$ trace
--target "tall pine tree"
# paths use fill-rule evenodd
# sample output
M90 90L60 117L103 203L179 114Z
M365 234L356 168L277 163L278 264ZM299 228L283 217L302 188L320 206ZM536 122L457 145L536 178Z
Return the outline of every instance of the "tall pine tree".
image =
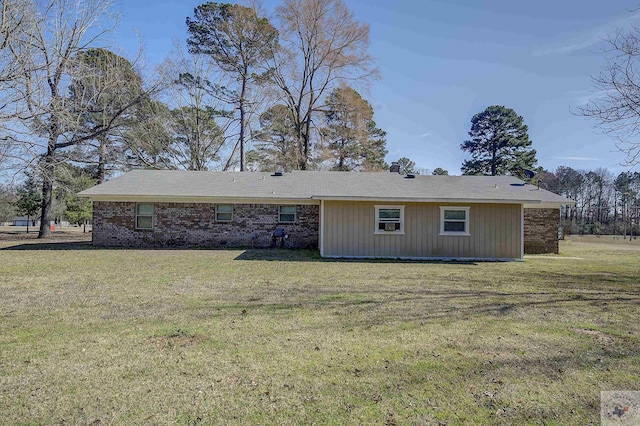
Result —
M533 168L537 162L535 150L531 148L532 142L529 138L528 128L514 110L503 106L494 105L488 107L483 111L473 116L471 129L469 133L470 139L465 141L461 145L461 150L471 153L471 159L463 162L462 173L468 175L510 175L522 177L525 169Z

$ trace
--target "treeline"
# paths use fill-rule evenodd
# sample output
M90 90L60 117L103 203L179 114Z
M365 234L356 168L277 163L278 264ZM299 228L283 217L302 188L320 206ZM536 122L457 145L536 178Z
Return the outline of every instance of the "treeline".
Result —
M616 176L606 169L600 168L593 170L576 170L570 167L560 166L553 172L541 170L537 177L533 181L534 185L540 178L540 187L570 198L577 203L573 206L565 206L561 212L561 221L566 234L603 234L632 235L637 236L640 232L639 224L640 214L640 172L622 172Z
M370 171L385 169L386 133L375 125L372 106L358 93L377 78L377 70L369 52L369 27L357 21L342 0L284 0L270 15L258 8L234 4L206 3L196 7L192 16L184 17L186 44L177 46L157 70L144 70L140 62L120 55L116 46L110 46L108 35L115 30L111 1L101 0L3 0L0 12L0 169L14 177L26 170L32 182L40 185L40 237L49 235L49 222L57 216L55 199L68 189L58 170L65 165L90 177L85 183L100 183L116 172L139 168L202 170L268 170L317 169Z
M342 0L284 0L270 13L258 7L208 2L197 6L191 16L183 17L185 42L175 46L163 63L154 70L145 69L137 58L124 58L109 41L109 34L117 29L110 0L3 0L0 4L0 182L13 179L21 185L0 187L0 214L39 215L41 238L50 235L49 222L63 218L79 224L90 215L90 203L73 195L120 172L136 168L200 170L300 170L373 171L386 170L386 133L376 125L372 105L361 95L379 75L369 51L369 26L357 21ZM544 172L542 186L576 200L577 205L562 212L566 231L586 233L625 232L637 215L638 181L636 173L612 177L605 170L587 171L560 168L554 173ZM463 163L464 174L510 174L519 176L538 163L522 117L504 106L494 105L473 116L469 139L459 146L472 157ZM397 164L402 173L448 174L447 169L417 170L414 162L403 156Z
M56 224L67 222L72 225L86 225L91 222L92 212L92 205L90 199L75 195L81 191L95 185L97 181L97 169L89 167L80 167L64 163L57 166L55 180L57 184L52 193L52 207L51 211L52 221ZM8 223L18 216L22 216L28 221L27 232L32 223L37 223L41 214L42 198L42 181L37 173L26 172L25 180L14 186L0 184L0 223Z

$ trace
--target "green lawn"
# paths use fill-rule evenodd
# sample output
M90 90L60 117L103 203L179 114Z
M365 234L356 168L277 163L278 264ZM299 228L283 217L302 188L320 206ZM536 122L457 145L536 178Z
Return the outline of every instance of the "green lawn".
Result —
M0 233L0 423L5 424L414 424L598 424L600 390L640 390L640 243L610 238L576 238L561 243L561 256L532 256L519 263L324 262L313 252L269 250L96 250L87 245L64 241L86 238L78 233L45 245Z

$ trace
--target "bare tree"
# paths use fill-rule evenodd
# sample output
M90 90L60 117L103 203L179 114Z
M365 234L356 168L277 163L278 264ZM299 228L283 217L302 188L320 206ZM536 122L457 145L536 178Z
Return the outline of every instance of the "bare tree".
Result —
M596 94L585 106L576 108L578 114L595 120L595 126L618 140L617 147L626 154L626 164L632 166L640 162L640 143L637 138L640 134L640 77L639 73L640 49L640 28L635 27L626 32L619 30L606 40L608 45L603 52L607 58L607 64L601 73L592 78Z
M33 21L33 11L32 4L26 0L3 0L0 7L0 89L6 89L6 83L13 80L17 77L19 69L12 59L15 42L29 32L32 27ZM5 90L2 90L4 96Z
M121 116L140 99L134 98L114 111L108 120L97 122L89 127L83 119L91 105L95 105L94 91L85 92L82 96L69 96L69 86L73 81L86 76L87 67L79 66L78 59L81 52L95 46L98 40L114 27L116 21L109 15L110 1L100 0L86 0L82 2L71 0L48 0L34 3L36 8L33 12L34 27L13 43L10 58L17 67L18 77L10 83L10 91L20 99L19 113L11 126L12 138L18 140L25 158L38 159L42 181L42 198L40 238L50 236L49 224L52 217L53 193L56 163L64 160L64 153L71 147L96 139L110 130Z
M16 216L17 210L15 206L16 195L14 189L7 185L0 185L0 222L9 222Z
M16 104L19 99L15 97L16 93L9 90L10 84L15 81L19 74L18 62L14 60L16 54L15 45L32 27L33 21L32 4L26 0L3 0L0 4L0 165L8 163L13 157L14 145L6 126L16 115Z
M216 65L201 55L187 53L178 48L162 66L161 73L165 86L165 96L168 104L173 106L165 126L172 142L167 152L173 167L194 170L226 169L233 161L234 149L229 147L229 142L235 138L235 123L233 111L227 110L229 104L219 96L220 91L219 84L225 81L223 76L216 72Z
M270 51L276 48L278 41L278 32L266 18L259 16L255 9L239 5L209 2L196 7L194 11L194 18L187 18L186 21L190 37L187 42L191 53L208 55L215 64L232 78L234 84L232 89L219 87L219 93L237 108L239 115L239 132L238 139L240 171L244 171L245 139L248 133L249 112L251 101L248 96L251 84L258 83L262 79L261 72Z
M342 83L356 80L360 83L365 83L378 75L372 57L368 54L369 40L369 26L357 21L342 0L284 0L283 5L278 7L276 11L280 22L280 35L281 47L273 54L273 69L270 75L272 81L279 89L281 100L291 111L298 151L299 169L307 169L312 153L312 133L315 129L313 116L320 111L325 94Z

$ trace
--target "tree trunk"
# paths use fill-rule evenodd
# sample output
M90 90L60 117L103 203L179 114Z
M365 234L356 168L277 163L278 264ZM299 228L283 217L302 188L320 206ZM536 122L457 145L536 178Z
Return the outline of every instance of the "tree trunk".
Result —
M497 150L494 144L492 144L492 152L491 171L491 176L496 176L496 171L497 173L496 166L496 158L497 154L496 152Z
M99 144L98 153L99 159L98 157L97 174L97 184L101 184L105 181L105 177L106 147L106 137L101 135L98 139Z
M303 136L304 145L303 146L303 157L301 165L301 170L307 170L308 161L309 153L310 137L308 133L305 133ZM310 122L307 122L306 126L308 130L310 126Z
M53 132L49 137L47 152L43 159L42 172L43 184L42 189L41 220L39 231L38 238L46 238L51 236L50 223L53 204L53 191L55 167L55 150L57 138L57 132Z
M245 155L244 143L245 137L245 129L246 125L245 120L245 98L247 79L246 74L247 70L245 70L245 75L243 75L239 102L240 120L240 133L239 137L240 153L240 170L241 172L245 171L245 163L244 165Z
M47 156L45 159L43 178L42 200L41 209L41 220L38 238L46 238L51 236L50 224L51 218L53 199L53 187L54 179L53 174L55 170L55 165L54 165L51 157Z
M30 216L31 215L27 214L27 220L26 225L27 223L26 227L27 226L26 232L28 235L29 231L29 228Z
M295 129L296 133L296 146L298 158L297 159L298 166L298 170L306 170L305 144L305 140L303 136L302 127L303 123L302 123L297 120L296 121Z
M234 156L239 144L239 140L235 145L232 151L232 152L228 158L227 162L226 162L224 168L223 166L223 171L228 171L228 170L232 163Z
M303 157L299 159L298 164L299 170L306 170L306 162L304 158L305 157Z
M309 157L310 145L312 112L315 99L312 84L310 86L310 95L309 99L307 116L306 116L304 124L303 139L304 143L303 148L303 158L304 162L302 170L306 170L307 168Z

